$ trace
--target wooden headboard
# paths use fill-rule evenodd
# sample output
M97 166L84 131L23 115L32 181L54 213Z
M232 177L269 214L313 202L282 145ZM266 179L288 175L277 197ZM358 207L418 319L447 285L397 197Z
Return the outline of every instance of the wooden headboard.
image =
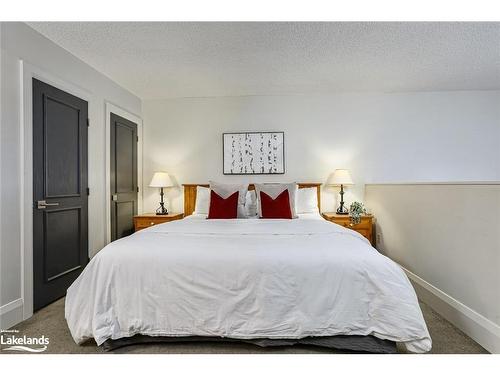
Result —
M183 184L184 190L184 216L190 215L195 211L196 194L197 186L209 187L209 184ZM318 207L321 213L321 208L320 191L321 183L298 183L298 189L307 188L311 188L315 187L317 189L317 193ZM253 184L249 184L249 190L254 190L255 188Z

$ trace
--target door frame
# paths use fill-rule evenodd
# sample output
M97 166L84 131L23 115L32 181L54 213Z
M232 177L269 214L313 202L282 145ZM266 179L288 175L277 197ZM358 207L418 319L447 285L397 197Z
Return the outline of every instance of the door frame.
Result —
M21 110L19 114L21 147L20 152L21 175L20 182L21 196L20 219L20 241L21 263L21 284L22 314L22 320L26 320L33 315L33 296L34 292L33 281L33 136L33 100L32 79L35 78L66 92L87 101L89 115L94 105L91 93L85 89L55 76L21 59L19 63L20 73L20 96ZM87 153L89 153L90 142L88 142ZM88 220L90 220L90 203Z
M33 201L33 168L32 105L33 101L32 88L32 79L35 78L87 101L89 117L92 118L92 114L98 103L94 100L91 92L79 86L54 75L26 61L19 59L19 89L20 110L19 117L20 139L20 164L21 168L20 183L21 198L20 213L20 253L21 297L12 309L16 309L16 319L20 322L30 318L33 314L33 217L32 213ZM104 236L104 243L109 244L111 235L110 216L110 120L109 112L113 112L119 115L137 123L139 140L138 145L138 184L139 188L138 203L138 213L142 212L143 193L142 178L143 123L141 118L105 100L104 122L105 126L105 168L106 172L105 191L106 220L107 230ZM88 217L89 223L94 212L92 208L92 190L89 199ZM89 139L87 152L90 156L90 134L96 129L90 125L89 132ZM89 227L89 247L88 251L90 257L90 224ZM89 163L89 180L91 176Z
M112 103L108 101L105 101L105 110L106 122L105 120L106 136L105 144L106 150L105 154L106 162L106 175L105 173L106 185L105 203L106 211L106 225L105 244L111 243L111 164L111 126L110 115L113 113L137 124L137 133L138 137L137 152L137 185L139 188L138 197L138 214L141 214L143 210L143 123L141 118Z

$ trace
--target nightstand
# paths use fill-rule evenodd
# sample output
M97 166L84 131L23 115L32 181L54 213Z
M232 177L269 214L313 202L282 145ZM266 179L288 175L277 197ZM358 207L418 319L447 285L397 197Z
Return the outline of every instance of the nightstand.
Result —
M137 231L154 225L172 221L182 219L184 215L181 213L171 213L164 215L157 215L154 213L148 213L134 216L134 227L135 231Z
M373 239L373 225L374 217L371 215L362 215L360 224L353 224L351 223L349 215L339 215L335 213L329 212L331 213L323 213L322 216L327 220L350 229L354 230L362 235L369 240L372 245L374 244Z

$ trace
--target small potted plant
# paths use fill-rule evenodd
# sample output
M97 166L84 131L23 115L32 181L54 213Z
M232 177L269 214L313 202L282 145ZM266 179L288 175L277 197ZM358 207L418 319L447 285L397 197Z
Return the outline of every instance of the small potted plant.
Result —
M359 224L361 221L361 216L365 214L366 214L366 210L363 204L359 202L352 202L349 209L349 213L350 219L352 224Z

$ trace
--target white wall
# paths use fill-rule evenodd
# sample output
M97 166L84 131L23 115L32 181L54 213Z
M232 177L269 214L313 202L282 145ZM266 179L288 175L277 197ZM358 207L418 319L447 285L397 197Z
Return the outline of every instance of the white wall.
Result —
M174 176L179 183L201 183L213 179L225 181L256 181L291 180L324 182L335 168L350 168L356 185L345 195L348 201L355 199L363 200L364 183L391 182L500 180L499 142L500 138L500 91L468 92L372 93L325 95L261 96L208 98L191 98L143 101L143 113L145 126L144 141L145 154L144 165L145 211L154 210L158 200L158 192L146 186L155 170L166 170ZM282 176L222 176L222 132L246 130L281 130L285 131L286 174ZM169 191L172 209L182 211L182 195L179 189ZM331 188L323 188L323 210L332 210L335 205Z
M371 207L376 218L377 248L411 272L410 277L420 288L427 289L418 295L426 301L430 293L438 296L450 306L434 304L437 311L458 326L492 352L500 353L500 183L496 184L406 184L366 185L366 201Z
M19 321L19 312L23 307L22 293L21 224L21 200L20 183L22 175L21 165L22 129L21 116L23 112L21 98L22 92L20 59L52 78L88 93L89 99L89 116L91 125L89 129L89 185L91 192L89 199L89 252L91 256L105 245L105 227L105 101L110 102L136 115L141 115L141 100L66 51L22 23L1 23L1 140L1 182L0 199L1 205L0 220L0 273L0 314L2 329Z

